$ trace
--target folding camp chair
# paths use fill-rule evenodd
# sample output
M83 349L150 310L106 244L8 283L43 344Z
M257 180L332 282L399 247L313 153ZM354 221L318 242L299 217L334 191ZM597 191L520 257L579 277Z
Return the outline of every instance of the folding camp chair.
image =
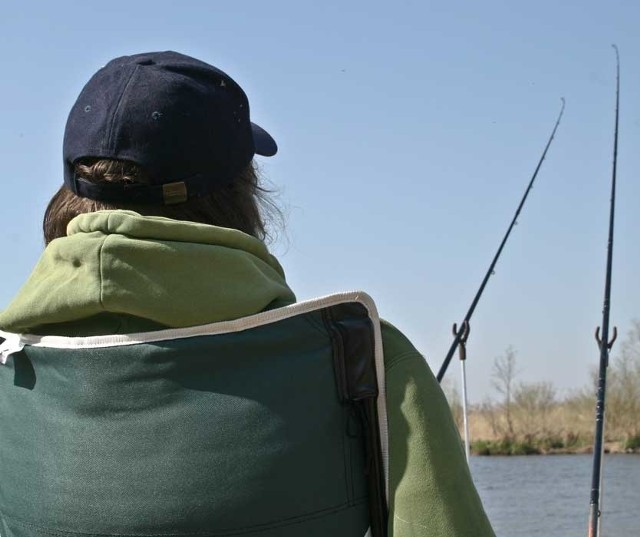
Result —
M388 486L387 439L383 359L379 322L373 301L364 293L348 293L305 302L228 322L138 334L77 338L19 335L0 332L0 357L5 364L0 370L0 533L3 537L202 536L290 537L294 536L377 537L386 535Z

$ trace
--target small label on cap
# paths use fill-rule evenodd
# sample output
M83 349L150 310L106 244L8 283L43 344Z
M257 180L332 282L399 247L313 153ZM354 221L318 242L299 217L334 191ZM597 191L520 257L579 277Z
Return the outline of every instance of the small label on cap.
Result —
M164 204L167 205L181 203L187 201L188 197L186 184L183 182L175 182L163 185L163 196Z

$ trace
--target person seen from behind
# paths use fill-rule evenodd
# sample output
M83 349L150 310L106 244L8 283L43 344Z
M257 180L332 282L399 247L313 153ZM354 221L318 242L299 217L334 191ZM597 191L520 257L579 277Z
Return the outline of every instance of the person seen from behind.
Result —
M64 138L64 183L50 201L42 221L46 248L32 273L9 306L0 313L0 330L15 333L78 337L136 333L234 320L295 303L297 298L287 283L281 266L265 247L270 217L279 212L261 183L253 156L271 157L277 153L276 142L266 131L251 122L247 97L239 85L224 72L199 60L174 52L154 52L116 58L95 74L83 89L69 115ZM490 537L494 535L470 475L458 434L444 396L422 355L399 330L382 320L389 436L389 537Z

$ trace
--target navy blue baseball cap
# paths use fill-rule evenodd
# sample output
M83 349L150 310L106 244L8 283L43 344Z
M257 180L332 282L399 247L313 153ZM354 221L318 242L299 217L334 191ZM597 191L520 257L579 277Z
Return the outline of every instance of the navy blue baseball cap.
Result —
M221 70L189 56L170 51L146 53L116 58L96 73L82 90L68 117L64 138L64 182L69 189L79 196L101 201L149 204L173 204L210 193L217 185L231 182L251 161L255 154L272 157L278 150L275 141L265 130L251 122L247 96L238 84ZM144 168L152 184L126 183L91 183L76 175L74 164L84 158L101 158L131 161Z

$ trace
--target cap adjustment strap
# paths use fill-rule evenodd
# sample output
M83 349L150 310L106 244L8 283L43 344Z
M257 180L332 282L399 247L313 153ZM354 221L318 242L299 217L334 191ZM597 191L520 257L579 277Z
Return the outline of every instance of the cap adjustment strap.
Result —
M188 197L187 187L184 181L175 182L162 185L163 201L165 205L169 205L181 203L187 201Z

